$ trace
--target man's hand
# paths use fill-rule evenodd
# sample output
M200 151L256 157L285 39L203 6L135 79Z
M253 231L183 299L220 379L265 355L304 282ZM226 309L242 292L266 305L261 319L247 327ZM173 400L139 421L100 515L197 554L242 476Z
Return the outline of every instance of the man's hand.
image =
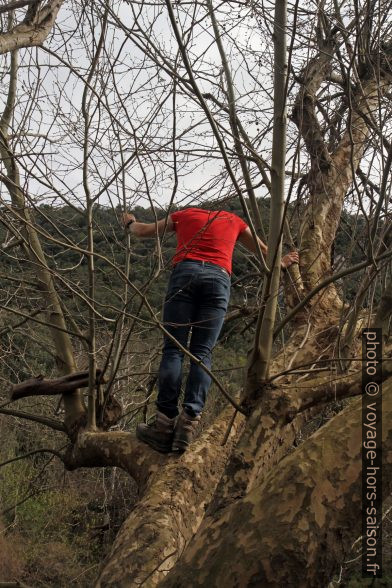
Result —
M122 221L125 228L127 228L127 227L130 222L131 221L135 222L136 220L135 216L133 214L129 213L123 213L122 217Z
M281 265L282 269L286 269L294 263L299 263L299 255L297 251L292 251L284 256L281 261Z

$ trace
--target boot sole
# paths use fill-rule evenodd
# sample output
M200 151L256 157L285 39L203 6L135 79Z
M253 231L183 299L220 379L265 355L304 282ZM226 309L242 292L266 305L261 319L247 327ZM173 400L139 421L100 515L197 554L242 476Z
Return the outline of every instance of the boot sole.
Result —
M147 436L144 436L142 432L140 432L137 428L136 433L136 437L143 442L147 444L151 447L157 451L161 453L168 453L172 451L172 447L167 445L161 444L158 442L152 439Z

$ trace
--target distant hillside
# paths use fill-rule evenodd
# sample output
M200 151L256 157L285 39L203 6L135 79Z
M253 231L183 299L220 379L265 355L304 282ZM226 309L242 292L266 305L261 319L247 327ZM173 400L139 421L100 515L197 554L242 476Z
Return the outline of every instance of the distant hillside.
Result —
M82 250L87 247L86 215L83 210L67 206L53 208L49 205L40 205L34 214L37 225L48 237L41 235L42 242L50 265L59 276L57 286L65 300L70 301L73 293L64 285L68 278L85 292L87 285L87 257L78 248ZM113 302L113 297L122 293L123 282L113 265L124 271L125 265L126 236L119 220L122 211L97 205L94 214L94 234L96 258L96 298L99 304L108 306L106 313L111 313L110 306ZM158 254L154 239L138 240L131 236L131 263L130 278L137 288L146 290L150 304L158 309L161 304L175 248L175 236L169 235L164 238L161 254L162 272L149 284L158 267ZM364 253L361 248L361 235L365 229L363 219L343 213L339 232L335 241L334 257L336 266L355 263L364 258ZM23 261L23 255L20 248L0 252L0 272L18 274L25 273L25 280L33 270L30 263ZM240 249L236 248L233 263L233 284L248 274L255 274L256 269ZM233 288L231 304L243 304L244 297L253 296L252 288L245 294L241 285ZM154 213L149 209L136 207L133 211L137 219L144 222L154 222ZM358 277L355 275L345 280L344 288L347 299L352 299L355 293ZM268 231L269 201L265 200L260 203L265 231ZM244 218L243 212L238 201L234 200L225 204L225 208ZM294 238L300 215L293 206L289 211ZM5 243L7 234L4 225L0 223L0 242ZM158 219L165 215L160 211L156 213ZM259 283L259 279L252 279L256 287ZM84 320L78 311L79 320ZM251 278L246 284L252 284Z

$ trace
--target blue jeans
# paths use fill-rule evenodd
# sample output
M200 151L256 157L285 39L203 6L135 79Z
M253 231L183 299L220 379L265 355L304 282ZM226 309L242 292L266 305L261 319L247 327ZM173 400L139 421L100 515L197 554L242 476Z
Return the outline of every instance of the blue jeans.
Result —
M171 274L164 306L163 323L168 332L207 367L211 368L211 355L222 327L230 295L230 276L225 270L216 265L204 261L184 260L176 265ZM182 372L184 354L170 338L164 336L163 354L159 370L157 408L171 419L179 414L177 404L181 390ZM196 416L202 411L211 382L211 378L198 364L191 360L189 373L186 384L183 407L190 416ZM189 346L187 341L191 330Z

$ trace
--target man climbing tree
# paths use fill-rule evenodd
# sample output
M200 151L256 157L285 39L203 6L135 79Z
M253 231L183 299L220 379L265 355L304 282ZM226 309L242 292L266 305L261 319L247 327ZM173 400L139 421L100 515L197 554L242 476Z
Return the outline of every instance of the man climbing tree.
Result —
M54 33L34 50L16 50L31 42L31 29L42 33L46 7L60 6L60 2L11 2L1 9L3 50L13 52L4 56L1 133L2 274L1 329L3 387L0 412L14 436L12 454L2 456L3 467L48 452L69 470L104 467L115 476L119 467L132 477L138 495L99 571L96 586L291 586L326 586L359 557L351 552L361 534L361 402L361 366L360 331L368 324L383 328L383 497L386 508L392 487L391 218L391 0L359 1L203 3L165 1L161 3L144 2L75 4L61 8ZM251 242L266 273L252 300L253 316L240 326L254 337L250 353L244 337L234 351L222 344L222 355L230 351L247 364L246 377L239 375L227 384L236 393L245 382L240 410L219 406L190 451L176 457L159 454L136 439L132 426L152 397L145 383L155 372L157 330L169 340L181 368L181 349L174 342L182 328L203 330L195 319L159 321L155 295L160 286L155 251L136 251L117 239L117 225L111 226L106 206L113 213L148 203L153 216L159 203L150 196L156 193L177 207L183 196L209 208L206 198L239 200L251 235L260 235L268 244L268 256L256 238ZM300 264L291 264L284 281L285 308L279 303L281 234L290 250L295 239L301 251ZM145 227L129 216L131 232L157 235L175 227L172 217ZM18 523L21 512L9 482L5 494L9 529ZM185 264L193 265L192 282L212 259L178 259L172 280ZM42 448L42 434L29 434L25 421L54 433ZM330 264L333 243L345 265ZM266 233L262 232L265 207L271 212ZM206 360L194 356L193 363L207 372ZM3 15L20 6L7 25ZM31 483L26 484L26 503L30 499ZM62 404L48 396L62 394ZM137 277L138 256L143 269ZM130 259L136 261L130 278Z
M267 246L259 237L254 238L248 225L236 215L225 211L213 211L196 208L190 208L174 213L156 223L138 223L134 215L125 213L123 217L124 224L137 238L154 237L166 230L177 233L177 247L173 262L174 268L170 278L164 306L163 323L168 333L164 337L163 355L159 370L159 389L155 421L151 424L138 424L137 437L161 452L182 452L188 447L195 435L211 382L210 372L212 351L221 331L230 296L230 278L233 252L237 240L254 254L259 246L263 256L267 254ZM189 350L192 355L189 375L187 379L182 412L178 415L178 400L181 390L183 358L191 330ZM281 267L285 269L299 260L297 252L293 251L282 258Z

